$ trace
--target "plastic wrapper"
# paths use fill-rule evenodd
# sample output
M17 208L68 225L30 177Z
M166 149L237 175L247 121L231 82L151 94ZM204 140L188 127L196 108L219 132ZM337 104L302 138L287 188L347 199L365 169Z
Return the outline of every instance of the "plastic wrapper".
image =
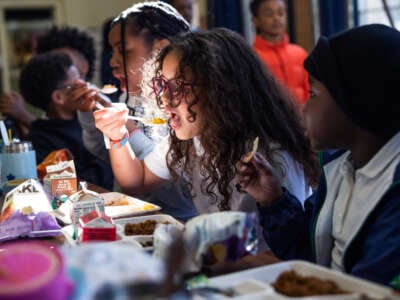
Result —
M65 255L66 263L70 277L75 284L75 289L71 299L77 300L96 299L133 299L133 297L122 297L127 293L125 288L132 284L140 285L152 283L156 285L160 284L164 281L165 272L164 265L162 261L153 257L140 249L137 249L128 244L108 243L85 243L77 247L69 247L65 246L61 249ZM160 287L155 286L152 293L156 294ZM112 297L113 291L119 292L117 297ZM144 299L137 296L135 299ZM145 298L148 299L154 299L157 297Z
M172 242L179 238L183 236L183 227L175 224L157 224L156 228L154 232L154 237L153 241L154 249L153 255L159 258L164 261L168 256L168 252Z
M42 162L37 165L37 171L39 180L42 181L47 172L46 169L47 165L48 166L57 164L62 161L68 161L73 159L73 155L72 154L68 149L64 148L65 149L61 149L53 151L49 154L46 157Z
M8 218L0 224L0 241L4 241L14 239L21 237L35 237L48 236L61 235L61 227L57 223L54 217L50 215L46 212L42 212L34 213L31 207L26 207L14 211L9 218Z
M189 256L186 265L186 271L197 271L206 266L210 266L222 262L232 262L237 260L248 254L255 254L258 248L257 227L258 221L255 213L233 212L219 212L217 213L207 214L196 217L188 221L185 226L185 230L183 236L186 250Z
M0 223L4 221L9 217L17 210L21 209L25 207L31 207L35 213L44 211L45 212L51 212L52 210L49 199L42 186L39 182L33 179L28 179L17 186L5 195L0 217Z

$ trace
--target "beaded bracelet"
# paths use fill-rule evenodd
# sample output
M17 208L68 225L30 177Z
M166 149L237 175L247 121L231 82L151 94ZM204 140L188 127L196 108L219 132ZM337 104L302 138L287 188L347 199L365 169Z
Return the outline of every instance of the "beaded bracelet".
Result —
M129 134L127 132L122 139L118 140L111 140L110 138L110 147L113 149L118 149L122 147L128 142L129 138Z

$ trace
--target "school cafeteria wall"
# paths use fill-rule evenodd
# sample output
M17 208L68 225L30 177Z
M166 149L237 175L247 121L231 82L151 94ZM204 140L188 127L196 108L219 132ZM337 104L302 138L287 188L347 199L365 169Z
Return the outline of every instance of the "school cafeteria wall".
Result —
M117 15L122 11L130 6L134 3L140 1L124 0L70 0L64 1L65 9L65 23L69 25L77 26L83 28L90 28L102 26L104 20Z

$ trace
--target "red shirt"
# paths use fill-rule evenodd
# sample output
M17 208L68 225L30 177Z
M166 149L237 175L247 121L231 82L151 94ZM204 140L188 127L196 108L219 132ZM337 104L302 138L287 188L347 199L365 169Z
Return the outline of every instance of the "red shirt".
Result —
M283 40L277 44L273 44L260 36L256 35L253 46L260 58L277 79L283 83L300 103L302 104L309 98L309 91L308 76L306 71L303 66L304 61L307 56L307 52L301 47L297 45L289 43L288 37L286 34Z

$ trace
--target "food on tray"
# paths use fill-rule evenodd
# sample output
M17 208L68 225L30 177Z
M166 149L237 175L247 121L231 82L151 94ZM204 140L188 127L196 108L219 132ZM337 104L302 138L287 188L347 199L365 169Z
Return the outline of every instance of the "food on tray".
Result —
M104 199L105 210L106 214L112 218L118 218L126 216L138 215L147 212L156 211L161 209L161 207L145 201L117 192L110 192L106 193L102 193L101 195Z
M144 210L144 211L153 209L156 207L152 204L143 204L142 210Z
M105 94L110 94L114 93L118 90L115 85L109 84L105 84L100 91Z
M284 295L291 297L315 296L318 295L328 295L345 294L350 292L340 289L334 281L330 280L325 280L312 276L306 276L300 275L293 270L287 270L289 271L282 272L277 279L272 285L277 292Z
M146 220L146 221L138 223L129 223L125 224L124 231L125 235L151 235L153 234L157 224L160 223L165 224L169 224L169 222L158 222L154 220Z
M242 159L243 162L248 163L251 161L255 153L257 152L258 148L259 141L259 137L258 136L254 139L253 144L253 146L251 151L245 155L244 156Z
M119 198L115 198L108 201L105 201L105 206L117 206L130 205L131 203L129 201L126 197L123 196Z

